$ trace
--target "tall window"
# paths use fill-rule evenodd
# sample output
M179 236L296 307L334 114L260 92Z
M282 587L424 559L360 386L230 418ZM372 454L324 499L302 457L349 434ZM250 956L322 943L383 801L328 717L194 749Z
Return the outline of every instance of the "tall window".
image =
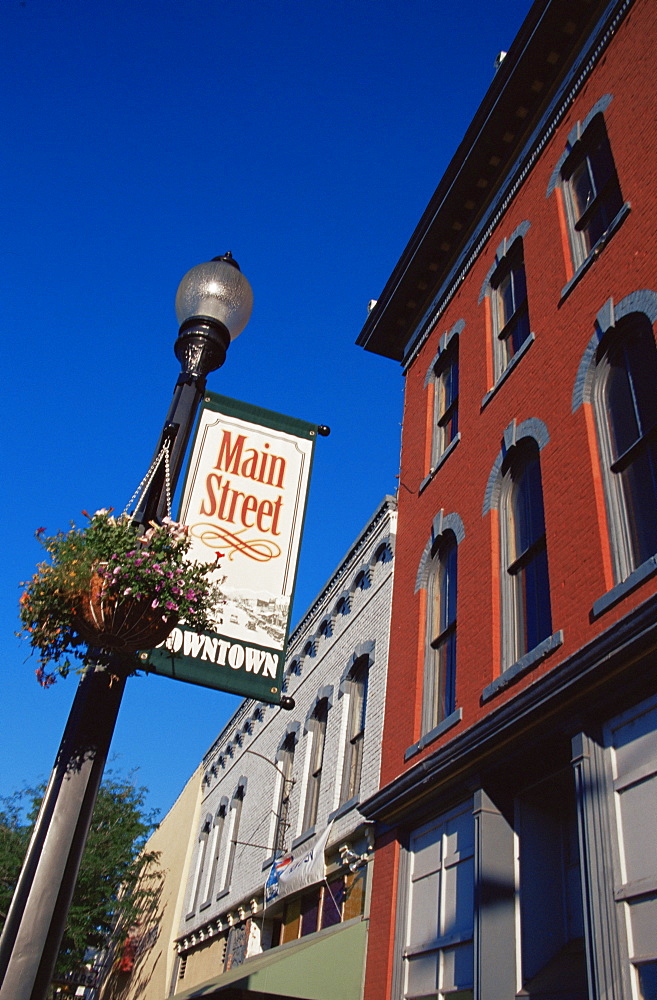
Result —
M503 644L503 667L507 668L549 636L552 629L542 485L538 444L531 438L524 437L510 450L502 466L503 484L503 515L500 519L502 535L503 577L502 584Z
M431 464L433 468L458 434L459 365L458 360L458 336L454 336L439 357L434 367L434 423Z
M322 698L317 702L309 723L311 738L310 762L303 825L304 830L308 829L316 823L322 773L328 711L328 698Z
M561 174L573 261L576 270L589 255L623 207L623 198L602 114L596 114L585 129L579 141L575 142L561 169Z
M402 995L409 1000L473 1000L474 838L474 825L472 813L469 806L440 817L410 834L407 858L407 894L402 963Z
M238 844L240 822L245 790L245 783L240 782L233 797L230 810L230 820L231 824L229 845L224 875L223 888L227 890L230 886L234 867L236 852Z
M498 380L516 354L530 336L526 281L522 238L516 238L505 256L502 260L490 279L492 319L494 338L495 380Z
M227 807L227 798L221 802L215 816L212 833L211 844L212 859L211 866L204 903L207 905L211 902L213 893L215 886L220 857L222 849L222 835L226 819Z
M453 531L447 531L436 539L432 548L427 590L427 631L425 659L423 708L423 731L428 732L452 712L455 704L457 560L457 542Z
M281 784L276 815L276 827L274 843L274 853L278 855L285 852L286 846L287 833L289 826L289 814L291 797L293 785L293 767L297 741L295 732L289 732L285 738L278 756L278 767L281 774Z
M212 815L208 813L204 819L199 833L197 855L188 916L191 916L197 909L201 900L203 887L205 880L209 837L212 826Z
M598 349L593 400L601 452L616 577L619 582L657 551L657 351L651 322L645 314L633 313L624 318L601 342Z
M348 677L348 692L349 698L347 731L343 775L340 801L344 803L358 795L360 787L365 726L369 665L368 656L360 656Z

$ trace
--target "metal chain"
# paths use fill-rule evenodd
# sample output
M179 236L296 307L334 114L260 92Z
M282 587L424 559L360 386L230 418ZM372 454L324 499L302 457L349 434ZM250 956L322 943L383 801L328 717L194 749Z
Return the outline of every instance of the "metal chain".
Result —
M132 496L124 508L123 515L127 515L130 508L134 505L132 520L139 507L139 505L150 485L162 461L164 461L165 467L165 484L167 508L167 516L171 517L171 492L170 469L170 442L166 441Z
M166 504L167 517L171 518L171 512L172 508L171 499L170 457L170 443L168 440L163 449L164 450L165 476Z

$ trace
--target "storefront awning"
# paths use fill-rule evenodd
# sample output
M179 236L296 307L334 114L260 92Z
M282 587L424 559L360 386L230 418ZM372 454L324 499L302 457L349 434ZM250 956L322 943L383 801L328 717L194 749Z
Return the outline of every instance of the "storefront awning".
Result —
M240 966L176 995L176 1000L273 1000L339 1000L361 1000L368 921L358 919L280 946L248 959Z

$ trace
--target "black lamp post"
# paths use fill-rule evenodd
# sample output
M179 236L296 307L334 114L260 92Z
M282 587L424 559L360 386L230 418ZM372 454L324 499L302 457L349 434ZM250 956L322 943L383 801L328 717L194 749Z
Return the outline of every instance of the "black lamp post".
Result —
M98 666L86 668L80 681L0 940L0 1000L45 1000L65 928L66 920L127 676L120 657L114 656L110 668ZM176 311L180 327L174 350L182 368L156 453L154 472L135 516L138 526L163 518L180 474L194 419L204 392L207 374L223 365L229 343L245 328L252 310L252 289L230 253L193 267L181 280L176 297ZM169 471L157 458L167 453Z

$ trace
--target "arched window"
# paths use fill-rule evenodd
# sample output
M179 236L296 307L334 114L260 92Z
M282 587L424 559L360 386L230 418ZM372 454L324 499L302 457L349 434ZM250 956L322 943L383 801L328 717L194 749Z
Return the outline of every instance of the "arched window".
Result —
M612 223L623 207L623 198L602 114L596 114L564 162L561 171L573 261L575 269L586 259L601 238L609 229Z
M529 346L533 339L530 326L524 256L524 240L530 228L529 221L523 221L509 237L504 239L497 249L494 262L485 279L480 294L480 302L485 298L489 304L489 316L492 334L493 362L493 385L497 385Z
M624 317L611 328L601 340L597 349L592 398L599 440L616 581L620 582L657 551L657 351L651 320L643 313L635 312Z
M570 252L571 279L562 291L562 296L569 289L571 282L591 263L630 210L629 204L624 202L607 131L604 115L614 97L609 93L600 98L582 121L577 121L569 134L563 151L552 173L547 190L548 197L555 191L562 200Z
M428 732L454 711L455 699L456 652L457 560L457 542L453 531L447 531L436 539L432 547L427 589L427 631L425 649L423 713L423 732Z
M293 778L293 769L297 740L296 731L291 731L286 734L277 756L278 769L281 775L281 781L278 799L278 807L276 811L276 825L274 841L274 853L278 855L285 852L286 846L287 833L289 826L289 815L291 796L294 783Z
M497 381L530 336L530 331L523 247L523 240L517 238L491 278L492 317L494 335L495 373Z
M507 454L501 466L502 482L500 527L501 533L502 576L502 604L503 670L509 667L551 635L552 630L550 596L541 473L538 444L532 437L523 437Z
M363 655L356 661L347 678L346 687L349 699L345 753L340 801L342 803L346 802L358 795L360 789L367 700L368 679L370 659L368 655Z
M456 646L457 624L457 547L466 535L460 516L454 513L447 515L441 510L434 519L430 536L420 561L415 589L426 592L426 630L424 650L422 732L423 738L454 714L456 705Z
M459 337L454 336L444 351L442 351L433 369L434 401L434 424L432 440L431 469L435 468L440 459L455 439L458 432L459 366Z
M335 610L335 616L345 616L349 614L350 610L350 603L348 595L342 595L339 599L336 605Z
M322 775L328 711L328 697L323 697L317 701L308 722L308 728L311 738L308 778L303 824L303 829L307 830L315 824L317 816L319 797Z
M389 541L387 541L380 544L375 553L374 560L375 564L379 563L384 564L390 562L392 559L392 552Z

